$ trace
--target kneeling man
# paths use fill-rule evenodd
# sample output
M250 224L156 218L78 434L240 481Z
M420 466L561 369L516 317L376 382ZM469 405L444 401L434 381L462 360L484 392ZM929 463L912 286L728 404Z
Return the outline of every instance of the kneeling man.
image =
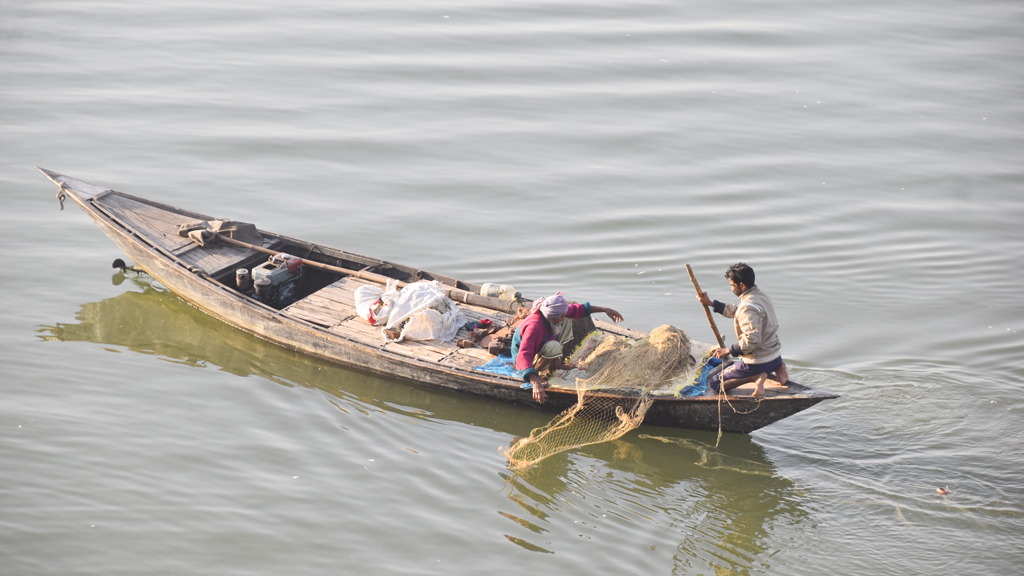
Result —
M745 263L737 263L729 268L725 275L729 282L733 293L739 297L739 304L724 304L716 300L712 302L706 291L697 297L703 305L714 307L715 312L733 319L737 342L728 348L717 348L713 352L716 357L723 359L731 355L739 359L721 375L724 380L722 392L750 382L757 382L753 396L762 396L764 392L764 383L769 373L774 373L779 383L785 385L788 381L788 372L781 354L781 344L777 334L779 325L771 299L755 285L755 272ZM708 384L718 392L719 379Z

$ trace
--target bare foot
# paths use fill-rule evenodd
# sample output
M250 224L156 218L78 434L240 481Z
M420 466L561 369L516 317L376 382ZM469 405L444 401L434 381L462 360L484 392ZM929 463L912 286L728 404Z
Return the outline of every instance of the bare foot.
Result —
M776 369L775 374L779 383L784 386L788 384L789 377L788 376L788 370L784 362Z
M767 373L762 373L757 376L755 391L752 394L753 397L759 397L764 396L764 384L767 378Z

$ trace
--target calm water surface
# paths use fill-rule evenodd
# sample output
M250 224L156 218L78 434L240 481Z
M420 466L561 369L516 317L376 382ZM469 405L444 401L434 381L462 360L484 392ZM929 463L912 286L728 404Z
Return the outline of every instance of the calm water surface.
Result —
M0 398L0 574L520 574L929 574L1014 573L1024 562L1024 400L1024 271L1024 72L1024 6L1011 1L866 3L519 2L209 2L0 2L0 288ZM32 168L38 165L113 189L477 282L511 283L531 297L563 290L571 297L617 308L639 330L673 323L701 341L713 339L683 267L689 262L713 297L730 298L722 272L739 259L752 264L781 317L784 355L795 379L843 395L749 436L642 427L617 441L563 453L514 476L497 449L549 420L546 413L433 392L304 358L234 330L183 303L154 281L112 272L115 247L76 209L58 212L54 187Z

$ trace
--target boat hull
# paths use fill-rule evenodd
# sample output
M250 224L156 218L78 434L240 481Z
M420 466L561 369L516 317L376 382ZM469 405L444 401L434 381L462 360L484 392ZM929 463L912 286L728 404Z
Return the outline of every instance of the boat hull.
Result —
M342 337L313 322L308 322L254 300L199 267L190 264L136 228L123 217L104 207L103 197L113 194L163 210L172 210L186 220L213 220L210 217L96 187L55 173L39 169L69 196L117 246L131 260L183 300L223 322L281 346L348 367L438 390L481 397L551 411L561 411L577 403L576 391L551 388L544 404L533 402L531 391L522 389L518 380L468 369L464 366L447 366L429 358L418 358L391 351L390 345L376 346L357 339ZM656 397L645 417L644 424L682 428L748 433L799 412L836 395L791 383L787 394L760 399L737 397L726 403L712 397ZM302 243L289 237L264 233L279 242Z

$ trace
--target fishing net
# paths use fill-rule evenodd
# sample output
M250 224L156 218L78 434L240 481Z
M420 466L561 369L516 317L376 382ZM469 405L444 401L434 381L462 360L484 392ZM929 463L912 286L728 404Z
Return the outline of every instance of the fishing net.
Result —
M525 468L559 452L587 445L616 439L640 425L653 400L652 395L677 393L696 379L711 347L692 342L682 330L665 324L653 330L645 339L634 340L595 331L585 336L569 359L578 368L551 375L549 381L555 387L575 388L577 395L577 403L559 415L546 426L533 430L530 436L519 439L502 452L508 459L511 468Z

